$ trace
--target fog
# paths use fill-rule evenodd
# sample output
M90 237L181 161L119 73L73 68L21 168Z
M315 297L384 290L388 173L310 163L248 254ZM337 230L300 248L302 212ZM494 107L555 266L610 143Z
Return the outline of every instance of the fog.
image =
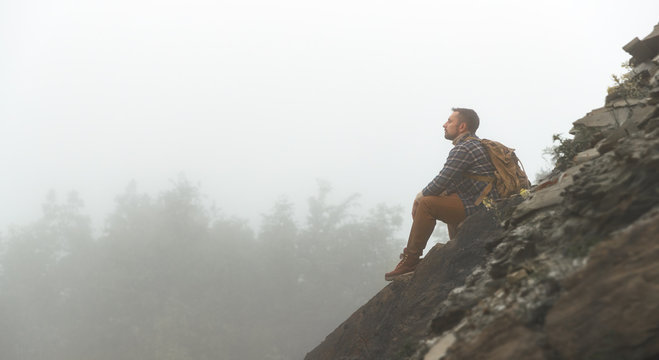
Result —
M656 12L638 10L658 7L653 1L628 1L553 2L551 6L521 2L353 2L311 3L303 1L255 2L154 2L132 1L3 1L0 5L0 113L3 168L0 225L26 222L38 215L41 203L49 190L79 192L98 227L120 193L132 179L145 191L162 190L181 174L202 184L204 190L224 211L256 222L275 200L284 195L302 208L320 178L332 184L338 194L360 193L364 203L384 202L408 206L412 198L439 170L451 145L443 139L441 126L453 106L474 107L482 118L479 136L499 140L517 149L531 177L547 165L542 150L551 145L552 133L566 133L572 122L602 104L613 73L621 73L620 64L629 57L620 48L635 36L645 36L657 21Z
M519 1L472 1L458 2L418 1L186 1L64 1L5 0L0 2L0 159L4 171L0 181L0 232L3 240L20 240L39 233L49 204L76 204L74 213L90 225L86 241L111 244L112 215L120 214L122 196L144 197L156 204L184 184L199 196L196 210L209 216L202 228L210 232L218 220L241 224L253 249L268 236L258 237L277 205L286 203L296 228L308 242L314 210L308 199L327 195L327 204L338 204L359 193L336 223L368 227L378 203L403 216L402 223L392 220L385 235L392 247L381 255L381 268L370 267L374 285L351 297L336 315L345 316L382 285L380 273L403 244L410 221L408 213L412 198L438 173L451 146L440 128L454 106L475 108L482 120L478 135L515 147L530 177L552 166L543 155L555 132L566 134L572 122L602 104L613 74L622 74L621 64L630 57L620 48L635 36L644 37L657 22L657 1L557 1L550 3ZM290 352L269 352L283 357L302 353L303 344ZM341 322L336 318L322 324L322 331ZM60 256L76 252L64 247ZM333 190L325 194L323 184L329 184Z

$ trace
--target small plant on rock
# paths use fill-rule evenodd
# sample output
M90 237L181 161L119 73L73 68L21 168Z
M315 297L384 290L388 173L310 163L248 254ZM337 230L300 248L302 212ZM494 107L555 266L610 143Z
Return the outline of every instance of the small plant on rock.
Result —
M647 79L643 73L636 73L628 62L624 62L621 66L625 69L625 73L621 75L612 74L612 79L615 84L607 89L608 97L609 100L618 99L622 99L626 100L631 99L638 99L646 97L649 93L649 89L646 85Z
M552 147L545 149L545 153L551 156L557 170L564 171L574 164L575 155L592 147L596 141L601 138L601 133L593 129L585 127L580 127L573 139L564 137L560 134L554 134L552 137L554 143L558 142L558 144Z
M574 163L574 159L577 154L583 150L583 146L573 140L575 139L565 138L559 134L554 134L552 137L554 143L558 142L559 143L546 151L551 154L551 155L557 169L563 171L570 167Z

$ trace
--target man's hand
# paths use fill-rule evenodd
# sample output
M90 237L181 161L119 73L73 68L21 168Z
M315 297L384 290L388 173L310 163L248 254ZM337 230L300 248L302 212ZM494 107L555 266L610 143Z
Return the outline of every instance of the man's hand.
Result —
M412 212L412 216L414 217L416 213L417 208L419 204L420 199L424 196L422 192L419 192L416 196L413 205Z

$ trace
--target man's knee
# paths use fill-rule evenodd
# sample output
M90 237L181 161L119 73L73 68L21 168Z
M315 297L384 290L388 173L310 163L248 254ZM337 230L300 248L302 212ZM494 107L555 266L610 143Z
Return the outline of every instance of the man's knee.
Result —
M423 197L419 199L419 206L424 212L429 213L434 212L441 211L442 207L442 202L439 196L423 196Z
M460 199L455 195L450 195L446 196L425 196L419 199L419 207L423 213L426 213L434 218L448 223L451 222L460 222L464 217L464 208Z
M436 196L432 195L434 196L424 196L419 199L419 204L426 207L437 206L441 206L442 202L441 200L442 196Z

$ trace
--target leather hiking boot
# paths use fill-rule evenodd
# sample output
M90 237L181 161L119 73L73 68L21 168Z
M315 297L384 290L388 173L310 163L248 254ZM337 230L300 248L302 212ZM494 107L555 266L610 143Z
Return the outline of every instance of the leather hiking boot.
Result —
M420 260L419 258L420 254L411 253L406 248L400 256L401 260L393 271L385 274L385 281L391 281L395 279L400 276L414 272L414 271Z

